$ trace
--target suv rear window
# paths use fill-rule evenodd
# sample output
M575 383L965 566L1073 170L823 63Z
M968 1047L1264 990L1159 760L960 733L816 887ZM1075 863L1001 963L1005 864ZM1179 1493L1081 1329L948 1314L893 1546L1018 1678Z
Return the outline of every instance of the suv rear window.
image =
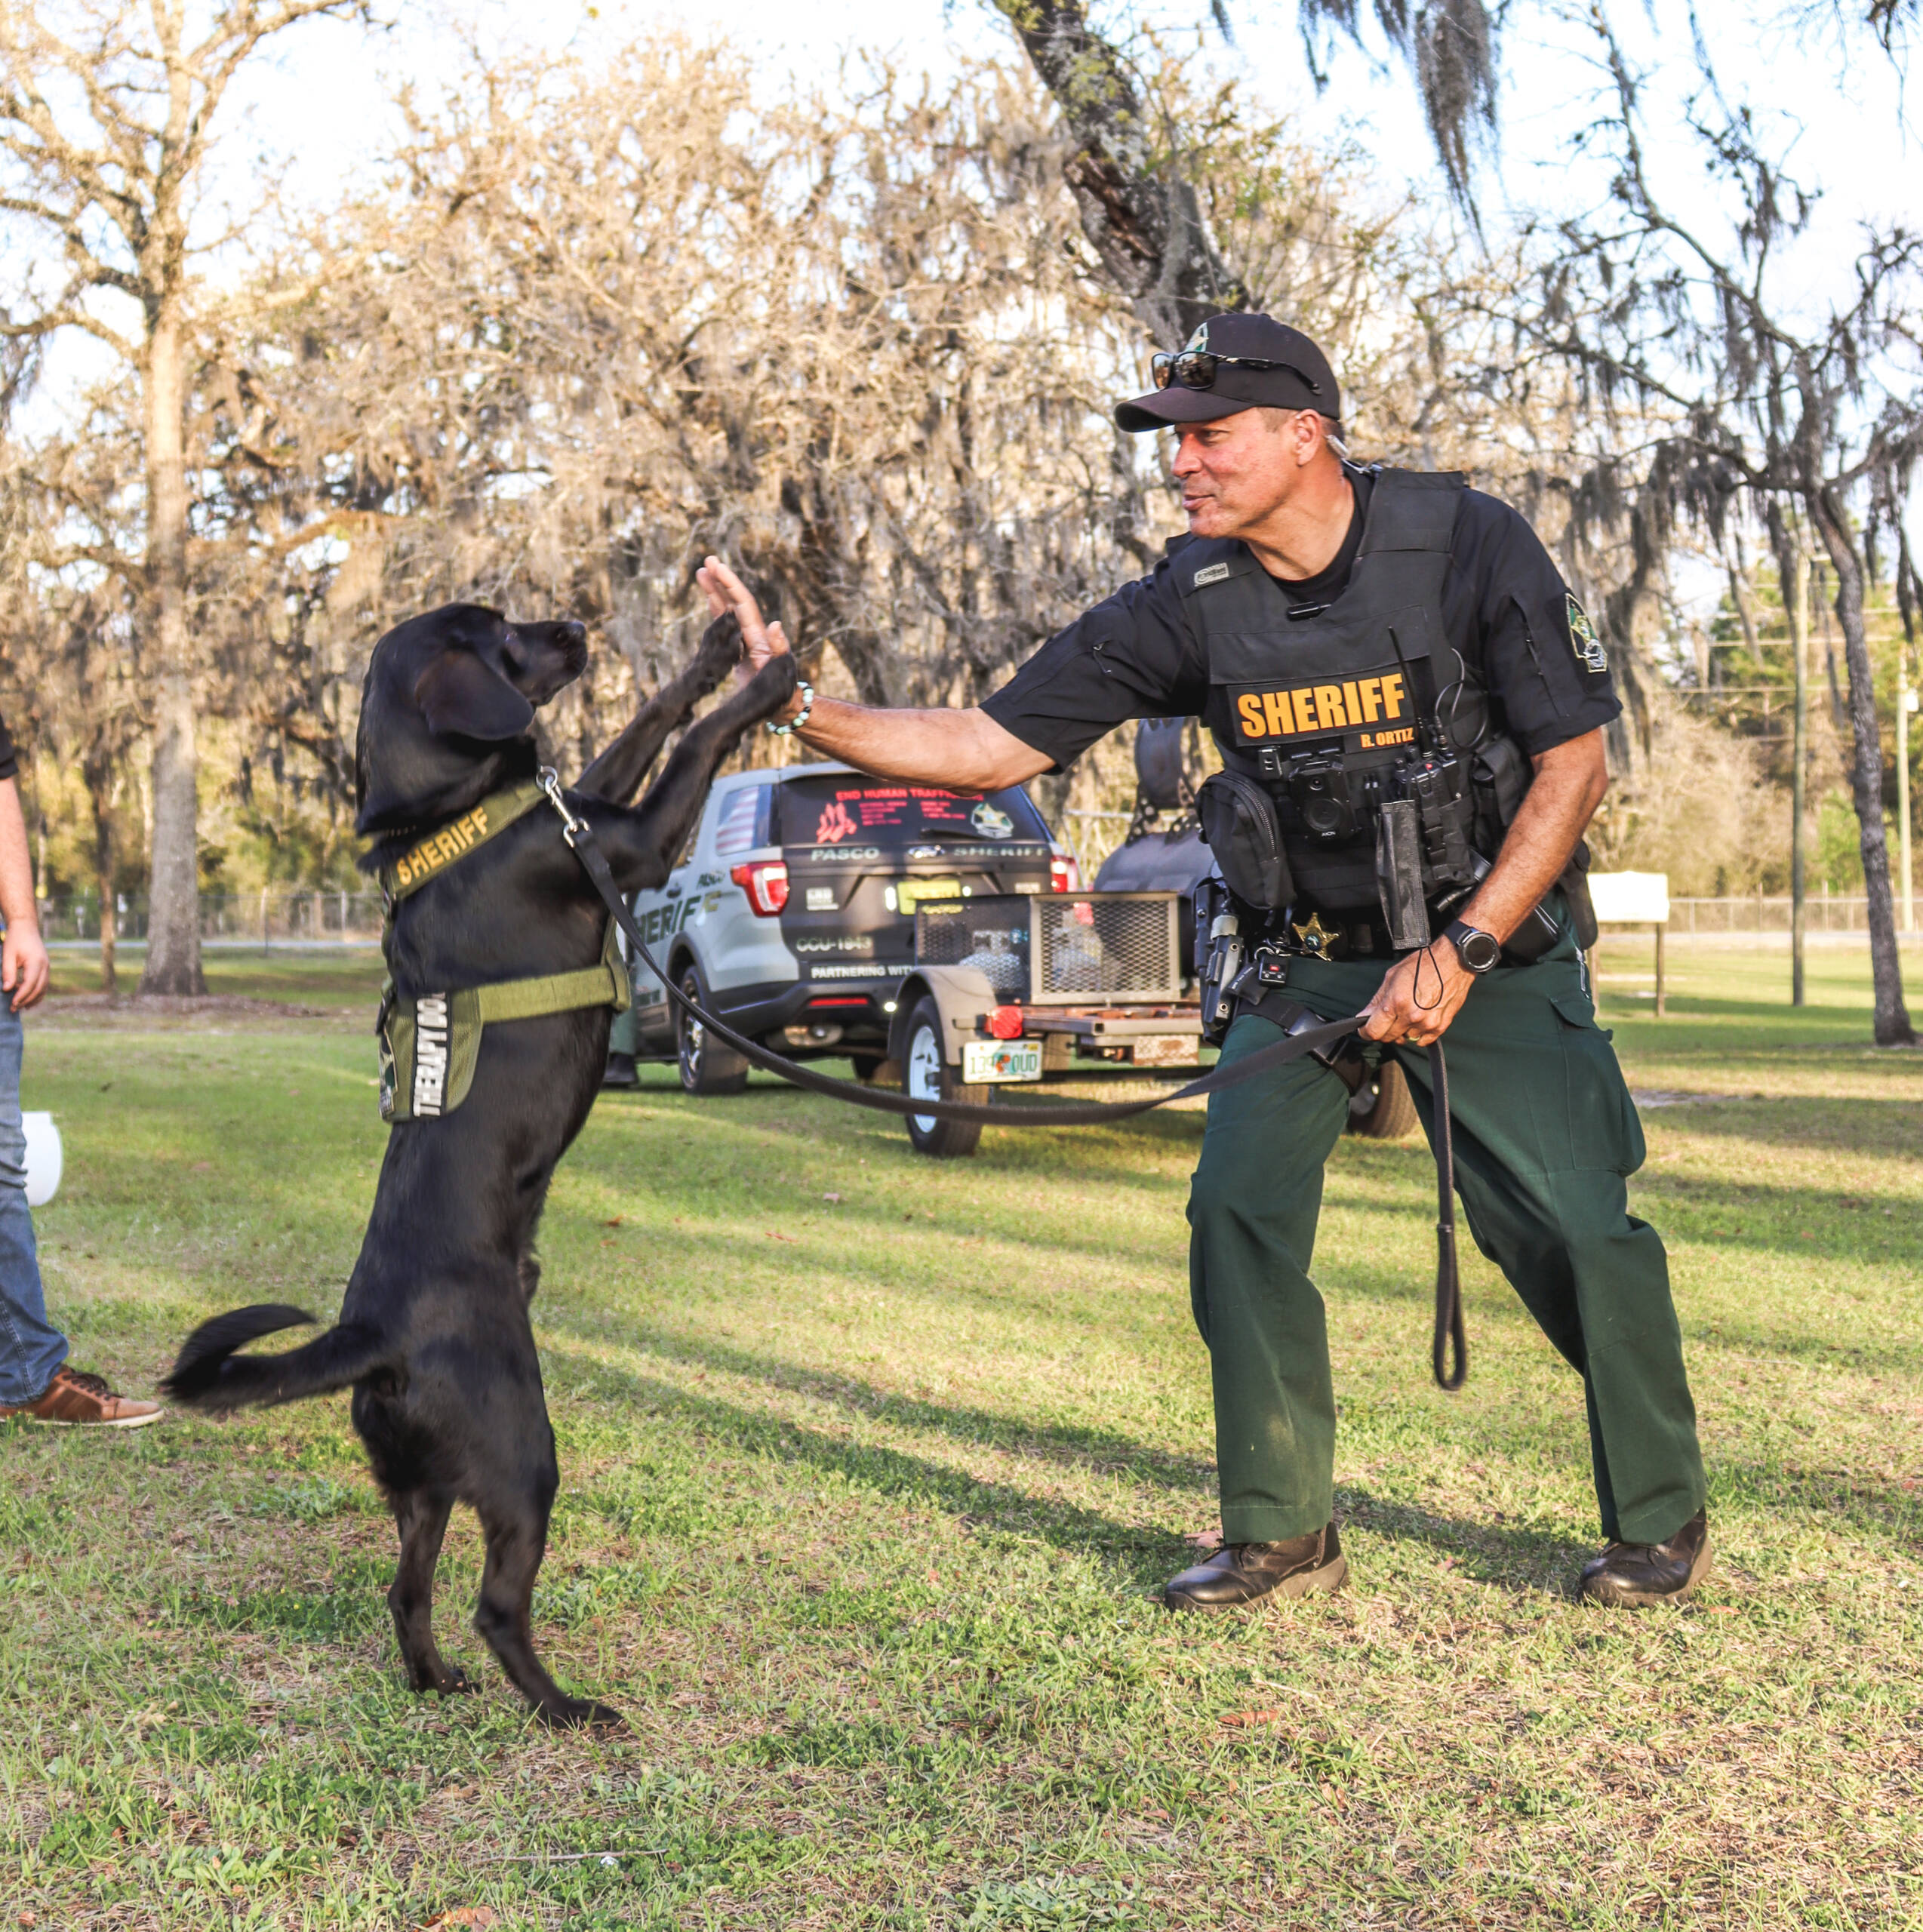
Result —
M731 857L772 842L768 833L768 804L772 786L765 784L749 784L738 788L725 800L716 817L715 852L718 858Z
M1035 808L1018 788L977 795L937 787L897 784L832 774L785 780L778 789L778 841L784 845L835 846L852 841L893 850L927 842L1041 841L1048 835Z

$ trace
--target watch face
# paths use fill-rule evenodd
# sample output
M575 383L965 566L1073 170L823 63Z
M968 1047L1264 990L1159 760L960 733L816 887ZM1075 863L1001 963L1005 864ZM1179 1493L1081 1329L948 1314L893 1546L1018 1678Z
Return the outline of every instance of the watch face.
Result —
M1495 964L1500 955L1500 944L1491 935L1475 929L1465 929L1457 939L1457 949L1463 964L1473 972L1485 971Z

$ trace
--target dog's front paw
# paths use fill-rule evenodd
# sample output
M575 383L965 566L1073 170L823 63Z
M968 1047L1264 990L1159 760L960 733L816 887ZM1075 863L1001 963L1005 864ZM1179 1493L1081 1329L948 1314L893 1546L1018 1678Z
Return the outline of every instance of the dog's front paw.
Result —
M768 658L757 672L747 688L756 703L758 716L770 716L785 706L793 695L801 674L792 653L784 653Z
M743 646L740 622L731 610L712 620L703 632L697 652L694 666L703 691L715 689L740 661Z

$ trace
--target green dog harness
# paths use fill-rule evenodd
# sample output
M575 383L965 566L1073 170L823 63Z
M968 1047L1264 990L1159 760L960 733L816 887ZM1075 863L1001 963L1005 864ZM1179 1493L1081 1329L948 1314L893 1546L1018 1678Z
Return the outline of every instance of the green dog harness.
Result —
M612 920L607 925L602 961L593 968L405 997L396 992L391 973L384 983L377 1029L380 1044L380 1109L389 1122L443 1116L461 1104L471 1086L486 1026L605 1004L623 1011L631 1001L629 983ZM380 872L386 910L382 945L386 955L397 905L512 823L542 801L541 786L531 780L489 795L461 817L424 839Z

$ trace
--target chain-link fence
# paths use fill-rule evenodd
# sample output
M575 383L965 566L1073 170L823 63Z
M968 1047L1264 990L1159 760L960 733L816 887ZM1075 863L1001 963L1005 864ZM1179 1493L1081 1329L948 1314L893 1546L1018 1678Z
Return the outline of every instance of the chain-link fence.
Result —
M1743 894L1714 898L1671 898L1669 931L1672 935L1788 933L1792 930L1792 901L1789 895ZM1805 930L1811 933L1868 934L1866 895L1832 895L1818 892L1805 897ZM1902 924L1900 902L1897 908L1899 924Z
M288 944L370 945L378 943L383 918L379 892L312 890L249 894L202 894L198 899L202 942L235 946ZM1787 895L1741 894L1716 897L1671 898L1671 936L1789 934L1792 902ZM40 902L42 932L51 944L97 944L101 930L100 905L97 896L75 894ZM1816 893L1806 897L1806 929L1812 934L1867 934L1866 897ZM145 894L122 894L116 907L116 931L121 940L137 944L147 936L148 907ZM1085 876L1094 875L1084 848Z
M383 908L379 892L312 890L248 894L201 894L198 903L201 935L204 944L269 946L277 944L371 945L379 943ZM97 895L75 894L40 902L42 933L50 943L98 943L102 928L102 906ZM121 895L115 907L115 926L120 940L137 943L147 937L149 904L145 894Z

